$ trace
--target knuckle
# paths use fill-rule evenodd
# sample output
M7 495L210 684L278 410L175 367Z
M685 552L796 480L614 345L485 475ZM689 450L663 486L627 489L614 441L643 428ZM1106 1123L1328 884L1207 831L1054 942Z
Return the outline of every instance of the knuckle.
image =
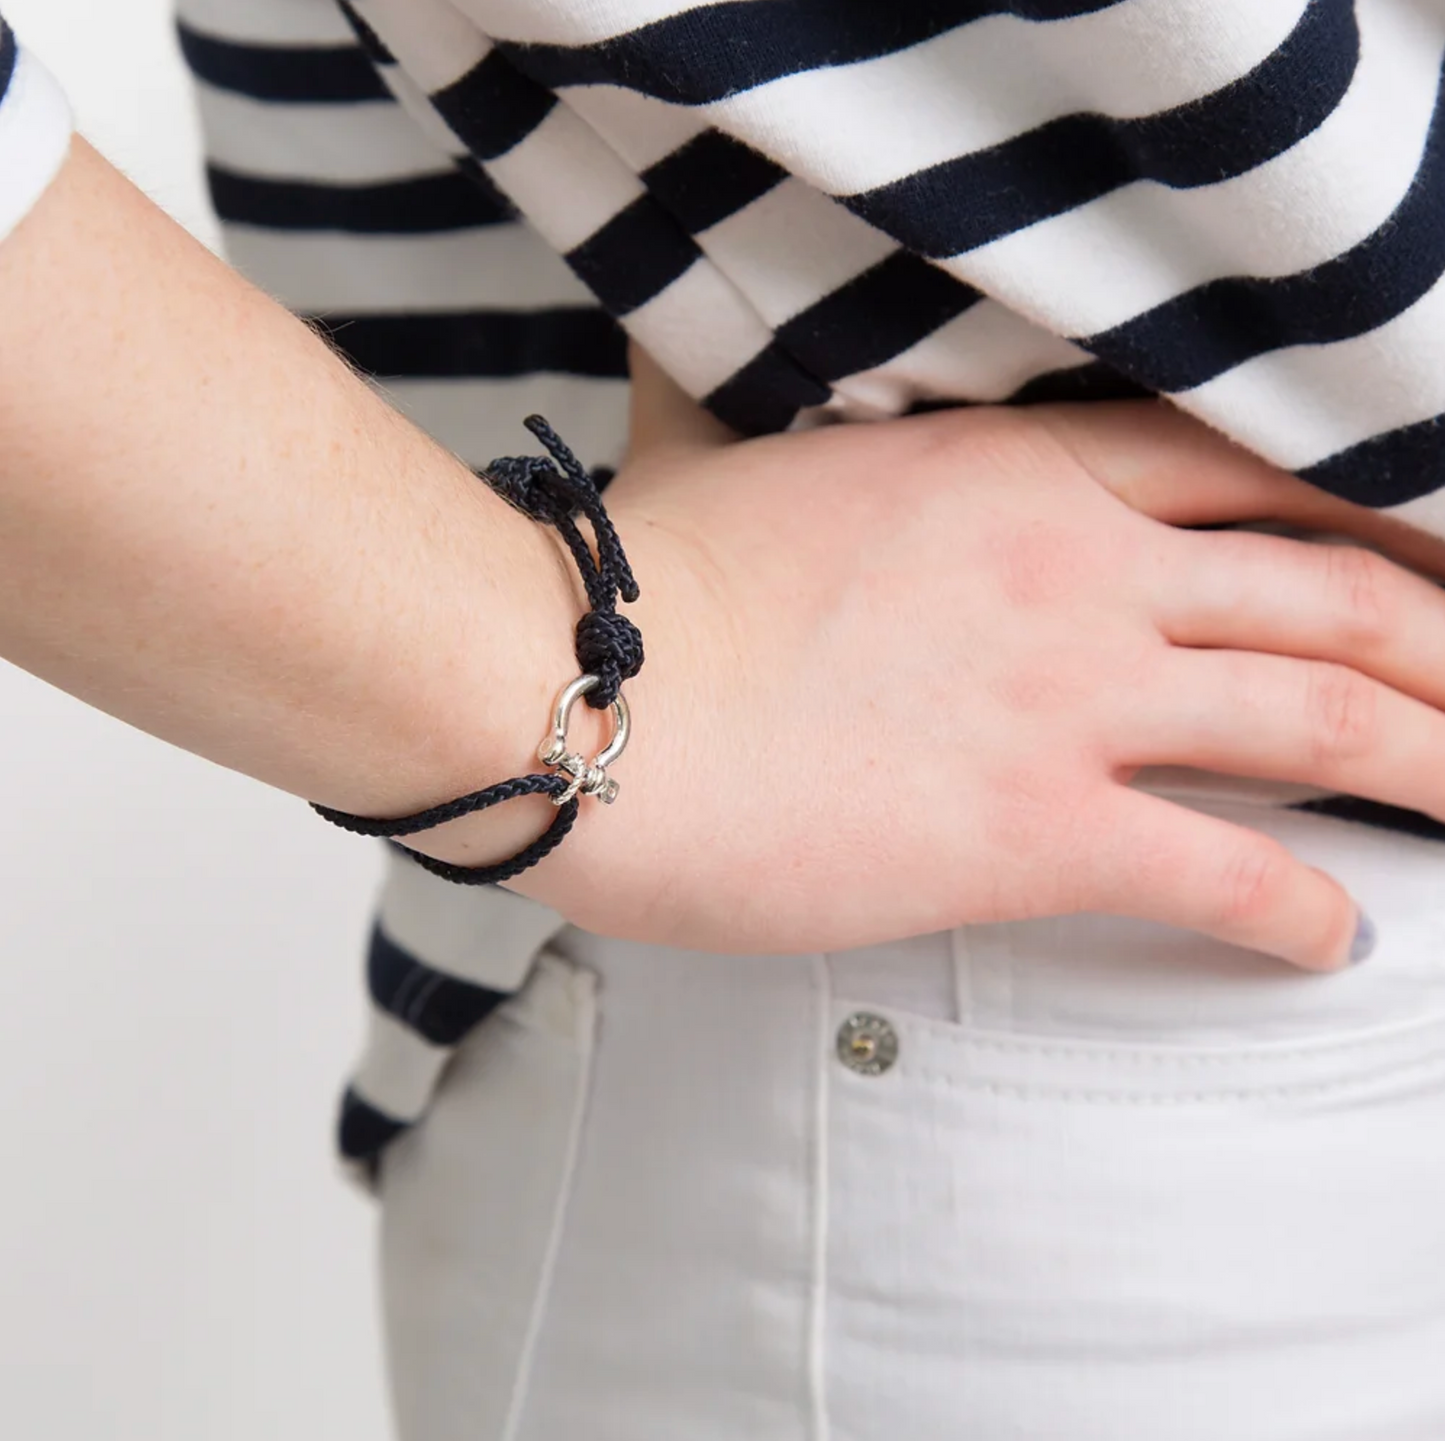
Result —
M1025 664L1005 668L989 685L991 694L1007 712L1020 716L1052 713L1063 710L1078 697L1079 688L1067 671Z
M1340 638L1357 649L1372 647L1386 642L1396 634L1399 622L1393 569L1385 559L1372 551L1345 545L1325 545L1317 547L1324 571L1326 593L1335 614Z
M1117 586L1118 568L1110 575L1098 550L1080 545L1077 528L1040 516L1017 521L998 535L988 557L1000 599L1014 612L1058 610L1098 591L1111 580Z
M1365 677L1345 667L1325 662L1312 662L1308 664L1305 705L1307 737L1313 759L1319 763L1328 764L1357 759L1371 752L1379 744L1381 719L1378 688Z
M981 799L981 817L990 848L1035 868L1051 859L1087 853L1087 838L1094 827L1097 808L1078 778L1053 767L1046 769L1030 763L1003 765L995 770Z
M1287 852L1267 841L1261 840L1241 847L1229 858L1222 880L1220 919L1227 925L1251 927L1268 916L1283 900L1289 882L1292 860Z

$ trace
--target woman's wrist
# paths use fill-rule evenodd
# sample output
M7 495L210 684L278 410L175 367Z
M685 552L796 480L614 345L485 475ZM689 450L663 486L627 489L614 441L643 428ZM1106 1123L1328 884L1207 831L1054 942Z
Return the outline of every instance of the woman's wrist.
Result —
M0 354L0 651L18 664L143 729L299 796L354 813L396 816L530 768L557 688L575 673L570 636L581 606L574 573L546 529L500 500L460 462L399 416L308 329L207 254L78 139L62 174L0 251L0 298L10 342ZM119 346L127 365L103 363Z
M429 717L420 713L402 767L394 766L353 809L364 815L384 818L410 815L501 781L544 771L537 748L548 730L558 693L578 674L572 634L585 603L572 563L554 532L487 493L484 504L494 515L487 525L493 585L504 584L507 603L489 622L474 613L472 622L484 633L454 636L455 658L448 662L439 656ZM494 865L534 841L556 818L556 808L546 794L519 797L404 838L406 847L450 864L473 868ZM581 703L573 707L568 741L590 756L605 745L607 718Z
M554 636L570 633L576 662L566 680L552 683L548 726L523 769L387 821L317 806L324 818L359 833L425 841L409 846L426 866L452 881L480 884L513 880L551 856L585 813L615 801L620 783L608 770L626 751L632 729L624 686L638 677L644 656L641 632L619 605L632 606L640 597L624 546L592 479L564 442L541 417L532 416L524 424L550 455L502 459L489 463L483 476L496 492L534 520L575 569L575 624L553 626ZM523 637L523 653L530 659L542 648ZM542 803L552 811L543 825Z
M709 638L718 635L717 615L706 587L698 584L693 552L665 527L655 524L646 505L635 506L610 491L609 510L639 583L639 599L623 609L645 637L647 663L623 688L633 723L625 755L608 771L620 788L614 805L585 800L572 833L545 861L507 883L509 889L553 907L575 923L603 934L660 938L656 919L667 911L677 877L696 868L715 838L704 818L719 814L716 786L724 772L710 761L717 742L712 726L722 709L708 690L719 672L718 656L709 654ZM590 757L607 742L611 721L601 713L578 704L568 741Z

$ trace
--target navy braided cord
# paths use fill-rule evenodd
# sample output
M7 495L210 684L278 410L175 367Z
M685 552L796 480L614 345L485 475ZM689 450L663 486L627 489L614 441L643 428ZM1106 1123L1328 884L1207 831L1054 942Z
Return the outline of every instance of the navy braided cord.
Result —
M616 612L617 600L635 601L640 593L620 541L602 503L598 485L547 421L535 414L523 422L549 452L549 457L505 457L494 460L478 474L504 499L533 518L557 527L578 567L590 606L578 622L573 643L582 674L597 676L598 683L584 697L590 706L602 710L616 702L622 682L637 674L643 662L642 637L631 621ZM359 835L388 838L394 848L430 872L458 884L500 884L537 864L561 843L577 819L580 804L575 793L559 806L555 819L542 835L508 859L486 866L468 867L437 859L396 843L395 837L415 834L525 794L560 796L569 788L566 776L553 771L512 778L401 818L377 820L312 803L313 809L327 821ZM598 552L595 560L577 523L579 513L590 522Z
M548 450L553 460L538 457L504 458L491 462L482 473L497 493L534 518L557 527L581 573L590 608L576 624L575 649L582 673L598 675L599 683L584 699L589 706L604 710L614 702L623 681L637 674L643 662L642 637L633 623L616 612L618 597L630 603L638 598L639 591L617 534L603 506L597 485L545 419L534 414L523 422ZM580 512L591 522L599 553L595 562L574 517Z

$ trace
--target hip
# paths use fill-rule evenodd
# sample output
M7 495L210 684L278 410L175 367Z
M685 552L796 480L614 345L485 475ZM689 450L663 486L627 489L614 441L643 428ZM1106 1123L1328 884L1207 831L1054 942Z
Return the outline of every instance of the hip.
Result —
M825 957L704 956L561 932L524 989L461 1047L424 1122L386 1157L381 1182L387 1323L397 1407L406 1441L472 1438L770 1438L1066 1435L1077 1441L1145 1431L1166 1441L1362 1436L1400 1441L1445 1431L1445 1145L1445 852L1433 844L1287 811L1249 815L1352 888L1381 926L1377 957L1345 976L1301 976L1195 935L1095 915L977 928Z

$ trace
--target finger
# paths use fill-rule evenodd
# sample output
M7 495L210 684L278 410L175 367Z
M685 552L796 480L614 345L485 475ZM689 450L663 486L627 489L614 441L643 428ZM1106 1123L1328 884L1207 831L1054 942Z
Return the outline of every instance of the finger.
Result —
M1098 819L1118 838L1105 875L1093 877L1098 909L1197 931L1227 943L1274 956L1311 971L1334 971L1368 948L1373 932L1360 926L1360 909L1335 879L1301 861L1272 837L1141 791L1113 787Z
M736 434L685 392L640 345L634 341L629 344L630 393L628 462L633 465L646 453L718 447L736 441Z
M1135 510L1173 526L1196 525L1242 520L1313 516L1346 504L1269 463L1168 403L1135 401L1040 407L1035 412L1098 482Z
M1147 694L1133 696L1121 739L1128 763L1185 765L1230 774L1296 782L1423 811L1445 821L1445 713L1349 668L1332 662L1272 656L1245 651L1173 649L1162 661Z
M1180 532L1161 553L1160 581L1152 612L1162 634L1176 645L1232 648L1339 662L1436 706L1445 706L1445 590L1370 550L1347 544L1316 545L1280 537L1241 532L1228 534Z
M1031 410L1097 481L1136 511L1175 527L1243 521L1281 521L1313 531L1349 536L1378 548L1423 574L1445 576L1445 542L1397 519L1330 494L1274 466L1167 402L1134 401L1036 407Z

